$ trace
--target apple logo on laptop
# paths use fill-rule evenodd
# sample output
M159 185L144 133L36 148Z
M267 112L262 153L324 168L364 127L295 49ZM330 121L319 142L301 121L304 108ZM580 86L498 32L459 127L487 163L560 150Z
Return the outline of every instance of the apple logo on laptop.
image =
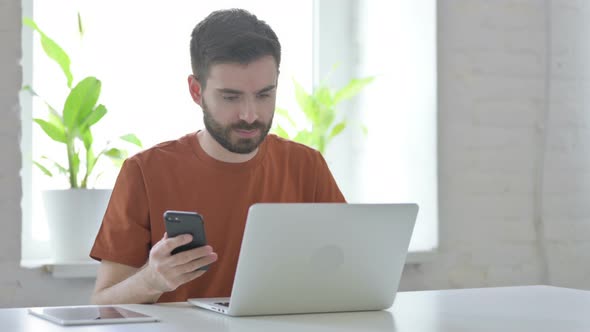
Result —
M339 269L343 265L344 261L344 254L342 248L336 245L327 245L314 250L311 256L311 264L314 269L328 271L333 271Z

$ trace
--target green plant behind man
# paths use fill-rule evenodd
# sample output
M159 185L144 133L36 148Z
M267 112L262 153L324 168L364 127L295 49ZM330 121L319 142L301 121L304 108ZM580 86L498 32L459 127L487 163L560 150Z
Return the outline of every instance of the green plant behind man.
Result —
M288 121L291 126L295 128L296 133L291 137L285 128L278 123L274 131L278 135L312 147L324 154L326 149L330 142L346 128L348 124L347 119L342 119L338 117L338 104L355 96L367 85L373 81L375 77L366 77L368 78L352 79L342 88L337 91L329 87L325 81L311 93L307 93L303 87L295 80L293 80L295 91L296 99L300 109L304 113L307 124L298 124L286 109L276 108L276 114ZM362 128L365 132L367 128Z
M46 35L31 18L24 18L22 23L39 33L41 45L46 55L52 60L59 65L66 78L66 83L69 93L63 104L61 114L29 86L24 86L23 89L42 100L48 108L49 113L46 119L37 118L33 120L49 138L65 145L68 165L62 165L53 159L46 156L42 156L42 161L32 161L47 176L53 177L54 173L50 169L56 170L67 177L71 188L87 188L89 179L101 157L108 156L118 168L128 155L127 150L113 146L111 141L107 142L106 146L96 154L94 148L94 139L91 127L99 122L107 112L107 108L98 102L101 90L101 81L92 76L85 77L73 87L74 78L70 68L70 57L54 40ZM127 134L117 138L142 148L142 143L135 134ZM83 34L82 19L78 13L78 28L81 37Z

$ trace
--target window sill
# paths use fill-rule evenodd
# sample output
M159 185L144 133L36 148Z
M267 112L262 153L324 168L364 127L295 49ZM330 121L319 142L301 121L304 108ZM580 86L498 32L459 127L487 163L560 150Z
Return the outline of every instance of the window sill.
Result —
M51 260L27 260L25 261L21 261L21 267L26 268L40 268L46 272L50 273L55 278L96 278L100 262L91 260L64 262L60 262L58 263Z
M91 260L85 261L62 262L58 263L51 260L27 260L21 262L21 267L26 268L40 268L49 273L55 278L96 278L97 273L100 262ZM417 265L428 262L433 260L436 254L435 250L430 251L409 252L406 261L406 265Z

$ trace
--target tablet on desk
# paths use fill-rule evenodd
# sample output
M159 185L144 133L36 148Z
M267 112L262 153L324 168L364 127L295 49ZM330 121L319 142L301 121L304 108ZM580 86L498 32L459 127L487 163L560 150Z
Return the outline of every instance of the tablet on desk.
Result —
M158 318L116 306L82 306L78 307L49 307L29 308L28 313L61 325L90 325L103 324L126 323L153 322L157 322Z

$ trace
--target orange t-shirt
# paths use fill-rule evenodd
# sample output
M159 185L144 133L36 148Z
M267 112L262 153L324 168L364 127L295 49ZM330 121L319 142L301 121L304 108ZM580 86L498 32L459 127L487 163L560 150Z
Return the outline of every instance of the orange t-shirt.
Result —
M248 210L252 204L260 202L346 202L320 153L306 146L271 135L267 136L252 159L243 163L225 163L212 158L200 146L195 132L184 136L177 140L161 143L126 160L120 172L112 193L103 221L90 255L95 260L106 260L139 268L147 262L151 247L161 239L165 231L163 213L167 210L195 211L203 216L207 240L218 255L218 259L203 276L181 286L174 291L165 293L159 298L158 302L184 301L193 297L230 297Z

